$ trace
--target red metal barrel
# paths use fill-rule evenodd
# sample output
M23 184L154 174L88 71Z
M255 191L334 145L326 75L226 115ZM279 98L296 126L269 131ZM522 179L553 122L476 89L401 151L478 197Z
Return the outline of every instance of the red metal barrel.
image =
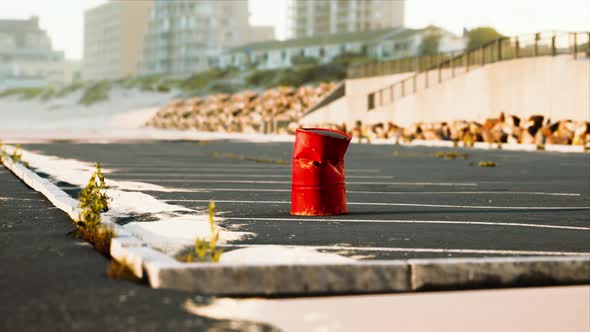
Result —
M319 216L343 214L347 213L345 183L344 156L350 142L351 136L341 131L317 128L297 129L292 164L292 179L291 214L305 216Z

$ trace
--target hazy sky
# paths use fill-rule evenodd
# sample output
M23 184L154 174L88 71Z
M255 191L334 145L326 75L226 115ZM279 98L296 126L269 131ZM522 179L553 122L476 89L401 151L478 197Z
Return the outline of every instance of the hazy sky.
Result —
M581 31L590 31L590 0L406 0L406 25L410 27L420 27L430 24L441 26L456 33L461 33L464 27L470 28L482 25L494 26L502 33L508 35L554 30ZM0 0L0 19L9 18L26 18L32 15L39 15L41 27L48 31L55 49L65 51L68 58L78 59L82 56L83 30L83 11L105 2L107 0ZM278 39L286 36L286 14L287 0L250 0L251 23L258 25L275 25Z

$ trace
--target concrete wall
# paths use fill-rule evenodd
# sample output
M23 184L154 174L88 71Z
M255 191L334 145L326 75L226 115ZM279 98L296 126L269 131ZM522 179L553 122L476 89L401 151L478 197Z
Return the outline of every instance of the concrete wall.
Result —
M496 116L502 111L522 117L527 117L533 114L541 114L549 117L553 120L568 119L590 121L590 62L587 58L575 60L571 56L543 57L513 60L488 65L475 69L406 97L397 99L395 103L379 107L372 111L367 111L367 89L359 89L360 82L347 82L346 90L347 107L340 106L338 115L347 123L362 120L365 124L390 121L399 125L406 126L416 122L467 120L482 121L486 118ZM312 114L312 120L333 119L338 117L330 104ZM304 119L306 125L313 124ZM356 94L355 87L360 90Z
M367 95L371 92L391 85L396 82L412 75L414 73L403 73L401 74L389 75L374 77L355 79L350 79L345 81L346 88L345 96L304 117L300 122L304 125L316 125L328 123L340 124L345 123L350 127L358 120L365 122L366 111L367 107Z

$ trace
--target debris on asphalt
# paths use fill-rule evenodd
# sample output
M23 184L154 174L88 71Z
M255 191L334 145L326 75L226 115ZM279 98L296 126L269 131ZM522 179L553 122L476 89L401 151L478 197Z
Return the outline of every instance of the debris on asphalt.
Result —
M435 157L442 159L449 160L454 160L458 158L459 157L465 160L469 158L469 154L465 153L459 153L455 151L449 151L445 152L441 151L438 151L435 155Z
M492 161L480 161L478 164L479 167L496 167L496 163Z

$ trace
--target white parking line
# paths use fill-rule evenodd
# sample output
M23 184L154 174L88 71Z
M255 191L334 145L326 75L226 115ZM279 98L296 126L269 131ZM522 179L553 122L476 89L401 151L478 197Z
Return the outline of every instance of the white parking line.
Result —
M506 191L397 191L393 192L387 191L386 192L380 191L363 191L347 190L347 193L352 194L364 194L407 195L436 194L441 194L450 195L454 194L461 195L467 195L506 194L531 195L562 196L573 196L578 197L582 194L572 193L562 193L540 192L528 192ZM291 192L291 189L267 188L196 188L195 193L220 192L229 192L233 191L240 192Z
M168 163L163 163L164 167L157 167L153 164L140 163L134 164L127 163L123 164L117 163L104 163L100 164L107 168L118 169L123 168L146 169L194 169L202 167L221 168L231 169L232 168L240 168L244 167L249 168L283 168L290 165L283 164L259 163L250 163L236 164L240 161L228 161L228 163L203 163L198 161L192 162L180 163L177 167L173 167Z
M290 165L285 165L278 167L253 167L249 165L240 167L235 165L228 167L228 165L218 165L220 166L204 167L119 167L115 166L111 167L106 167L104 168L114 172L123 171L164 171L213 171L222 173L225 172L246 171L257 172L269 170L276 171L284 171L290 174L291 170ZM382 170L372 169L346 169L346 173L380 173Z
M410 192L386 192L380 191L376 192L370 191L347 191L347 193L364 194L423 194L446 194L444 195L453 194L477 195L482 194L484 195L489 194L507 194L530 195L536 195L559 196L582 196L578 193L562 193L540 192L528 192L506 191L432 191Z
M206 179L172 179L168 180L158 179L150 180L148 182L165 182L169 183L173 182L192 183L233 183L256 184L291 184L291 181L271 180L228 180ZM467 182L463 183L441 182L373 182L347 182L347 185L391 185L414 186L478 186L478 183L471 183Z
M481 249L458 249L436 248L412 248L390 247L363 247L341 246L319 246L291 245L285 247L293 247L291 248L302 247L318 250L335 250L381 252L407 252L430 253L443 253L466 254L482 254L515 255L530 255L553 256L586 256L590 255L590 252L572 252L550 251L537 251L515 250L503 250ZM227 247L236 247L240 248L255 247L274 246L271 244L254 244L250 245L246 244L241 244L239 245L227 245Z
M347 205L387 206L401 206L424 207L456 208L469 209L502 209L525 210L590 210L590 207L528 207L506 206L496 206L466 205L454 205L432 204L397 203L371 202L348 202ZM244 200L214 200L218 203L229 203L252 204L290 204L290 201L266 201ZM194 200L164 200L167 202L192 202L199 203L204 202L208 203L211 200L200 200L196 199Z
M44 199L36 199L24 198L20 198L10 197L0 196L0 201L44 201Z
M423 204L401 203L381 203L355 202L351 202L350 205L366 205L389 206L405 206L428 207L458 208L477 209L514 209L518 210L522 209L529 210L559 210L566 209L581 210L579 209L586 210L586 209L590 210L590 207L520 207L498 206L482 206L474 205L476 206L454 205L430 204Z
M577 230L590 231L590 227L565 226L540 224L520 223L492 222L466 221L454 221L432 220L383 220L347 219L338 219L316 218L261 218L257 217L253 218L243 217L224 217L224 220L262 221L282 221L325 222L363 223L386 223L409 224L450 224L469 225L504 226L519 227L542 228Z
M137 181L141 181L146 180L145 177L174 177L178 178L183 177L187 177L192 178L197 177L219 177L224 178L228 177L251 178L281 178L290 179L292 175L288 174L271 174L262 172L266 174L250 174L228 173L206 173L184 174L180 173L172 174L157 174L139 173L124 174L133 176L130 178L125 178L126 180ZM346 178L371 179L393 179L395 176L375 175L347 175ZM173 180L155 179L148 179L148 181L160 180L163 181L169 181Z

